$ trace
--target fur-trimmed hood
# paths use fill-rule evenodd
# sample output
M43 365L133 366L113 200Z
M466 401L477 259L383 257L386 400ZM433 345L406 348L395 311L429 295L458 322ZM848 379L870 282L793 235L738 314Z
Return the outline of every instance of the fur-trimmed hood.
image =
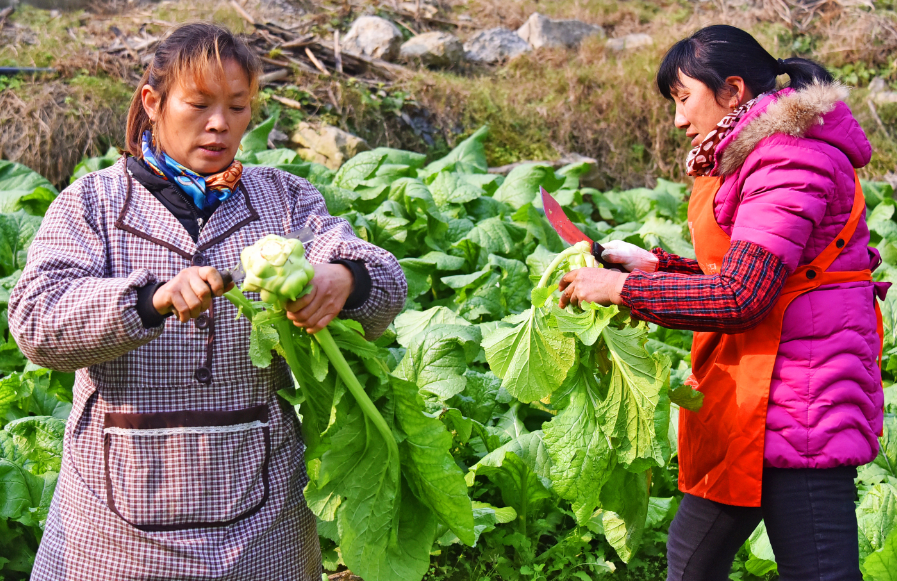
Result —
M780 134L801 138L820 139L844 152L856 168L867 164L871 156L871 147L863 131L844 102L849 93L849 88L837 83L829 84L816 83L798 90L787 88L765 98L752 109L717 147L718 175L726 176L736 173L748 157L763 140L773 135Z

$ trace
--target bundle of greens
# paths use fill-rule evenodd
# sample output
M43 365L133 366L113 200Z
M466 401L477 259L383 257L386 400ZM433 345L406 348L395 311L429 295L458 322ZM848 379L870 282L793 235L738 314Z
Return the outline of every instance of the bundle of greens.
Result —
M462 472L450 454L452 438L440 421L423 414L424 406L416 385L391 375L385 362L389 353L366 341L357 322L335 320L312 336L287 320L284 304L310 291L311 266L306 262L301 242L268 235L243 251L241 259L248 274L242 290L260 292L264 302L252 302L236 287L225 296L252 322L250 357L258 367L270 366L273 349L287 360L297 383L294 391L281 394L296 406L302 418L309 482L305 492L307 503L321 521L323 535L338 539L342 561L367 581L421 580L429 565L430 550L439 525L470 546L475 542L473 509ZM341 347L359 356L354 367L345 360Z

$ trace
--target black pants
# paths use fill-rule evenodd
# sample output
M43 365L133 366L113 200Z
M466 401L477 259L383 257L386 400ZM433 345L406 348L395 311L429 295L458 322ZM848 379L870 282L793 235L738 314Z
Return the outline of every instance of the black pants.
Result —
M761 507L740 507L723 504L686 494L670 527L668 543L668 581L727 581L735 554L763 518L778 565L779 581L861 581L862 577L859 570L858 529L855 511L855 487L856 467L840 467L831 469L764 469Z

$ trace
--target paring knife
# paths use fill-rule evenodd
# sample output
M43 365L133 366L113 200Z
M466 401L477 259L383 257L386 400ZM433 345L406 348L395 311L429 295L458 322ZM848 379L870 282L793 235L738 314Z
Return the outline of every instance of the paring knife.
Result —
M546 216L549 222L561 238L572 245L582 241L588 242L591 246L591 252L595 259L605 268L618 270L622 272L626 272L622 265L610 262L602 258L603 249L602 245L592 240L575 226L568 218L559 204L544 188L540 187L541 198Z
M237 283L243 282L246 274L243 268L242 264L239 260L233 268L225 270L219 271L222 277L225 288L232 282ZM312 242L316 236L311 228L303 227L298 230L285 235L284 238L289 239L298 239L304 246Z

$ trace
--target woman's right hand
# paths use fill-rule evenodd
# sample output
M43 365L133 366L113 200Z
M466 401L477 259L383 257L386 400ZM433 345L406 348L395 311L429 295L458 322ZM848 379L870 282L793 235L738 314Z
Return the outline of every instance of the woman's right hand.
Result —
M614 240L603 244L602 258L610 262L622 265L627 272L638 270L651 273L656 271L658 262L658 258L652 253L632 244L619 240Z
M153 296L153 305L160 314L165 315L173 311L181 322L185 323L209 309L213 296L220 296L233 287L233 281L226 287L219 272L213 267L194 267L184 269L172 279L158 288Z

